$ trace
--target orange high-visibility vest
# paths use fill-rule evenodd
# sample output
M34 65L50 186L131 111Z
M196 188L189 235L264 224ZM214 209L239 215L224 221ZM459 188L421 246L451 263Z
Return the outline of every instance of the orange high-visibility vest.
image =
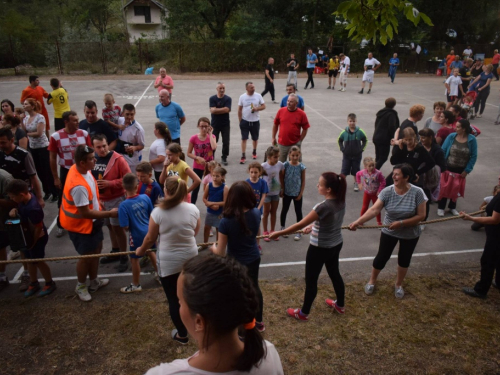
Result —
M73 188L77 186L82 186L86 188L89 196L89 209L93 210L93 196L92 191L86 180L76 168L74 164L70 169L68 173L63 191L62 202L59 214L59 218L61 226L68 231L85 234L90 234L92 231L93 223L93 219L83 218L79 212L70 193ZM97 195L97 199L99 199L97 182L94 179L95 189Z

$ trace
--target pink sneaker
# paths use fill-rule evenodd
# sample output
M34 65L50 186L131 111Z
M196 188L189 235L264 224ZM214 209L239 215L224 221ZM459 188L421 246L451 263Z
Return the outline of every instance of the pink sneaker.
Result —
M275 239L274 237L274 241L279 241L279 237L276 237ZM274 233L274 231L271 231L270 234Z
M263 239L265 242L269 242L271 241L268 237L264 237ZM270 233L268 231L264 231L266 232L263 232L263 236L268 236Z
M345 307L342 307L338 306L336 300L328 299L326 299L325 302L328 306L333 308L340 314L345 314Z
M307 315L302 314L300 309L299 308L295 309L291 308L289 308L285 311L287 311L287 315L296 319L303 322L307 322L309 320Z

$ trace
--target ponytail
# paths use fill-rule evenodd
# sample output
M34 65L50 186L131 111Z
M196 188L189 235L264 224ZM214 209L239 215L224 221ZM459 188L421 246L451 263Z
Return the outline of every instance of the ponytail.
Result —
M185 161L185 156L183 152L182 147L177 143L170 143L167 147L168 150L172 153L179 155L179 158L184 161Z
M155 123L155 129L157 130L164 140L165 146L166 148L171 142L172 144L172 140L170 132L167 126L164 122L163 122L160 121Z
M332 192L340 203L344 203L346 194L347 185L345 176L342 174L337 174L333 172L325 172L320 176L325 180L325 184L326 188L330 188Z
M167 194L160 202L159 207L162 209L167 210L172 208L178 205L185 200L185 198L187 195L187 183L178 176L171 176L166 179L164 184L164 188Z
M27 101L33 108L34 112L39 113L40 113L42 108L40 102L35 99L31 98L28 98L24 101Z
M277 154L279 155L280 151L278 147L276 146L269 146L266 151L265 153L264 162L266 162L268 157L270 157Z
M200 314L205 319L206 327L202 342L202 349L206 349L217 339L232 332L242 326L253 321L259 308L259 304L253 281L249 278L246 267L230 257L222 257L212 254L207 255L199 255L187 261L183 266L183 296L187 306L192 314ZM245 372L251 371L253 367L259 364L266 355L265 343L259 331L255 328L245 330L244 351L235 363L235 370Z

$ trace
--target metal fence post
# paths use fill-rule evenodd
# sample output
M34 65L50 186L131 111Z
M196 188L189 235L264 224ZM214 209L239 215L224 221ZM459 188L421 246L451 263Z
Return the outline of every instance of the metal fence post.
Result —
M55 43L56 48L57 58L59 74L62 75L63 73L63 69L61 56L59 43L57 39Z

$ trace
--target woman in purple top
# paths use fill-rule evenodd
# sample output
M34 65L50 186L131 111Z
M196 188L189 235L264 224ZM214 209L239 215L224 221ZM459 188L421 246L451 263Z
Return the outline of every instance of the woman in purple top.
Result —
M205 117L201 117L198 121L197 128L198 126L200 132L194 135L190 138L187 153L188 157L194 160L193 165L193 170L201 179L203 176L206 162L210 161L214 159L214 153L217 147L217 143L215 135L212 134L213 130L209 119ZM191 193L191 203L196 204L199 189L198 185Z

